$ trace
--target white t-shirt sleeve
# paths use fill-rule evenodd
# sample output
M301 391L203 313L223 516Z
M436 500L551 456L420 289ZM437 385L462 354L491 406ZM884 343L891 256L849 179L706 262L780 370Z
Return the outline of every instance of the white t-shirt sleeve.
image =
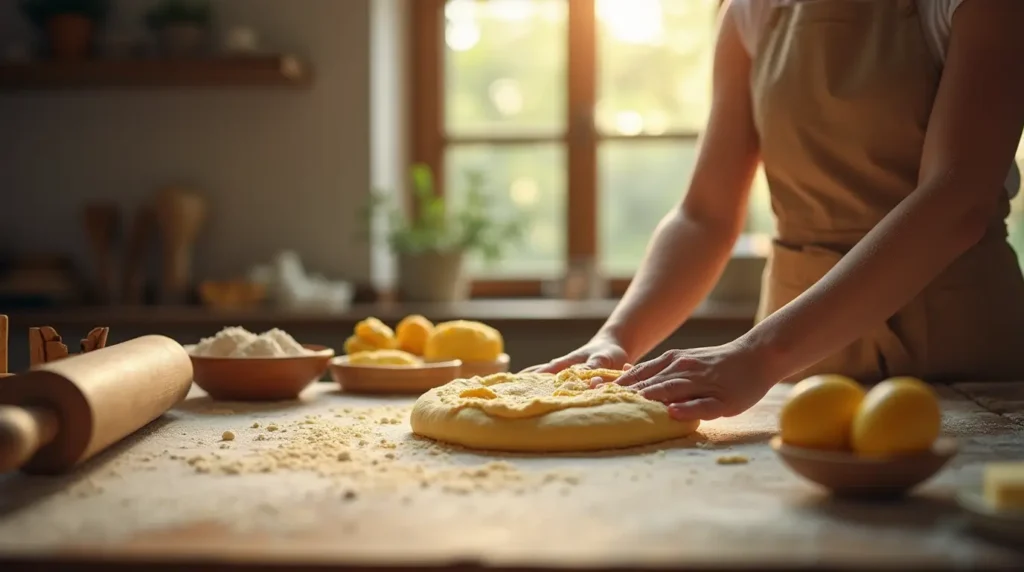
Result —
M766 26L772 9L776 4L776 0L731 0L729 9L736 25L741 42L749 55L753 57L759 44L762 32Z
M730 0L730 11L738 30L741 41L748 54L754 57L764 30L770 18L772 9L776 6L802 0ZM930 47L941 61L945 61L945 55L952 24L953 15L958 7L967 0L919 0L917 5L922 24L922 28Z

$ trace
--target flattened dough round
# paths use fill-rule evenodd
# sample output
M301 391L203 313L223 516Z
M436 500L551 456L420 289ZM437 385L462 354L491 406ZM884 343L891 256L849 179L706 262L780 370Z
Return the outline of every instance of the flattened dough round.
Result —
M524 374L502 373L489 376L455 380L425 393L416 402L410 415L413 433L436 440L481 450L532 452L574 452L614 449L644 445L687 436L696 431L700 421L682 422L671 419L664 404L646 399L631 389L614 384L590 388L589 379L597 376L609 382L621 375L621 371L572 369L556 374Z

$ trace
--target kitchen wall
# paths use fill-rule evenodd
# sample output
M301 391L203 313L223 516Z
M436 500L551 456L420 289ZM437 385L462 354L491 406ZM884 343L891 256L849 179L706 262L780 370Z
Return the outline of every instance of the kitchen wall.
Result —
M371 64L371 58L396 58L401 52L399 0L215 0L221 24L254 26L266 45L305 57L315 69L316 79L310 91L242 90L199 90L0 93L0 252L67 252L87 261L79 212L85 200L113 200L132 208L164 185L190 185L208 194L212 216L201 238L195 261L197 275L217 278L236 275L284 248L297 249L312 270L361 282L371 279L370 249L355 237L359 209L372 183L394 185L400 158L400 72L394 61ZM0 48L27 41L33 32L18 15L17 0L0 0ZM139 20L151 2L144 0L119 0L109 31L119 36L143 33Z

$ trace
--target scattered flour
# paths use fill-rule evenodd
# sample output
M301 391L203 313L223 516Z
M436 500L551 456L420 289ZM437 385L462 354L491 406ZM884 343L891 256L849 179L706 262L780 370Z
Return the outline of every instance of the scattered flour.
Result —
M241 327L227 327L211 337L202 339L192 350L192 355L208 357L285 357L307 355L311 352L298 343L292 336L282 330L275 328L257 335Z

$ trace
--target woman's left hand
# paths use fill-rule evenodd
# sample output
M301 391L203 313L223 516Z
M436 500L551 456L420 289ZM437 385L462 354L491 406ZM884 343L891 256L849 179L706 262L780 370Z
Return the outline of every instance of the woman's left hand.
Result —
M636 389L646 398L667 404L672 418L679 420L707 420L738 415L756 404L778 380L767 374L764 359L741 343L736 342L716 347L682 350L671 350L652 360L629 367L615 383Z

